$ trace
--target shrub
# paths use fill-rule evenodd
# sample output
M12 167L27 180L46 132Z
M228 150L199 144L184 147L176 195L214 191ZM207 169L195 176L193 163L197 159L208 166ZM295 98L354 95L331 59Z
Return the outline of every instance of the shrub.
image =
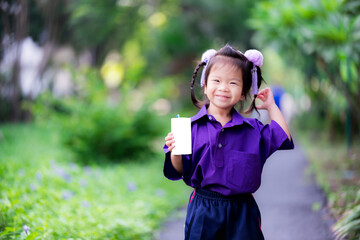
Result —
M46 93L41 96L31 108L38 120L50 120L56 124L61 128L63 143L77 155L79 160L85 164L92 162L111 161L117 162L132 159L139 159L152 153L152 143L156 137L164 133L164 120L151 110L151 104L155 99L159 98L151 88L146 90L152 93L147 95L147 93L129 86L125 86L120 90L110 90L105 87L101 80L100 76L96 70L88 70L80 78L78 73L75 74L75 79L86 79L86 81L77 81L77 91L73 96L65 98L55 98L50 93Z
M80 159L85 163L93 161L108 159L114 161L119 161L136 158L142 155L150 154L152 152L150 143L162 132L159 119L150 112L146 106L136 112L132 113L121 107L117 109L99 105L88 107L84 106L68 116L63 116L61 121L63 130L64 139L64 143L77 154Z

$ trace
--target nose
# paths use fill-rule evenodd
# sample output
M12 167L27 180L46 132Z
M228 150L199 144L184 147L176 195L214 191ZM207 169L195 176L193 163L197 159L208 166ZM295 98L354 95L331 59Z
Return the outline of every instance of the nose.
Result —
M228 91L228 87L226 83L222 82L219 86L218 89L222 91Z

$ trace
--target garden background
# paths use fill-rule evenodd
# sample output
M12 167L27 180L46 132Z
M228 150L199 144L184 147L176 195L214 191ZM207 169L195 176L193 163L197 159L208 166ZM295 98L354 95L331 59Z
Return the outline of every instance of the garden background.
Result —
M182 182L170 182L163 177L163 140L170 128L170 118L178 114L189 117L196 112L190 101L189 87L193 69L205 50L229 43L243 52L250 48L260 49L264 55L263 73L268 86L282 86L285 104L282 108L291 126L294 139L305 147L312 173L327 196L327 208L336 221L333 229L339 238L359 239L360 233L360 86L360 2L355 0L276 0L268 1L162 0L78 0L0 0L1 23L0 110L0 239L152 239L164 220L175 209L186 204L189 190Z

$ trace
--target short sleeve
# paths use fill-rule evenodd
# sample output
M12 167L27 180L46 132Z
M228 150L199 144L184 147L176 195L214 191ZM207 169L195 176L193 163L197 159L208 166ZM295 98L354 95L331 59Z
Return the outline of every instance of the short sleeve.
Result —
M165 177L171 180L178 180L182 178L182 175L174 168L172 163L171 160L171 152L169 151L167 146L165 145L163 149L165 153L165 159L164 166L163 170L164 174Z
M264 125L259 121L258 120L258 125L260 129L261 134L260 147L262 158L265 160L272 154L277 150L295 149L294 148L294 144L292 138L290 140L285 132L281 127L276 121L272 120L269 124L265 125Z

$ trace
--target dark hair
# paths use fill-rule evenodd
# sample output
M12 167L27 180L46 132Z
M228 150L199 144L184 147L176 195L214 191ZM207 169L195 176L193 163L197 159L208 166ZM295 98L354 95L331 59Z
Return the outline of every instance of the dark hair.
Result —
M207 67L205 73L205 81L204 83L206 87L209 74L214 64L221 62L227 61L227 63L232 65L242 72L243 85L242 94L246 100L250 95L250 91L252 84L252 75L251 71L253 67L253 63L250 61L239 51L227 44L218 51L210 60ZM205 66L207 62L200 62L196 67L193 73L191 85L191 98L193 103L197 108L201 108L204 104L208 104L210 102L206 99L203 101L198 100L195 95L194 86L197 74L201 67ZM249 113L253 110L257 110L255 106L255 100L258 95L254 95L254 98L249 107L244 113ZM260 67L256 67L258 76L258 88L260 88L261 84L264 80L262 77ZM241 112L244 106L244 101L240 101L240 110Z

